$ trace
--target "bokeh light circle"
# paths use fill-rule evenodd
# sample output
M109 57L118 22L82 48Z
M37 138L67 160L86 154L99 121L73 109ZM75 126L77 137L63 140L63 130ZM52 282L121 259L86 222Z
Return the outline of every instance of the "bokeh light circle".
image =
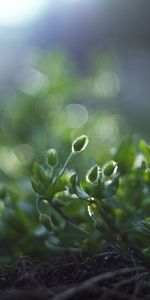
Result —
M66 117L68 125L71 128L79 128L83 126L88 120L88 112L86 108L83 105L79 104L70 104L65 107L66 112Z

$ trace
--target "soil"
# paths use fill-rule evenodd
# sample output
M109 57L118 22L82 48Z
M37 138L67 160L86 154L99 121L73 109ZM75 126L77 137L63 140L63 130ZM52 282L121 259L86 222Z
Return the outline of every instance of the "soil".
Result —
M93 255L78 254L78 255L67 253L60 256L52 257L46 262L37 262L26 256L22 256L18 261L11 265L0 268L0 300L84 300L112 300L131 300L150 299L150 265L144 261L137 251L131 249L127 250L123 250L116 246L110 245L103 252Z

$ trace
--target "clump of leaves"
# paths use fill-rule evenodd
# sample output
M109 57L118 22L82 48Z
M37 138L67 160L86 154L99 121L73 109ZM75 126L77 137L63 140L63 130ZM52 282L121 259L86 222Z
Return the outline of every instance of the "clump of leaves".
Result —
M83 179L75 173L71 174L68 165L73 156L78 154L85 149L88 143L88 137L84 135L75 140L72 144L71 151L63 167L60 167L59 160L59 156L56 149L48 149L44 167L37 162L34 162L33 171L34 177L32 181L33 190L37 193L37 209L40 221L49 232L49 237L46 243L51 250L60 251L67 249L77 251L98 251L105 241L116 243L121 246L126 247L134 246L141 250L145 255L150 256L150 249L149 245L150 241L150 147L145 141L135 142L130 138L125 140L112 156L112 159L102 166L96 164L88 170Z

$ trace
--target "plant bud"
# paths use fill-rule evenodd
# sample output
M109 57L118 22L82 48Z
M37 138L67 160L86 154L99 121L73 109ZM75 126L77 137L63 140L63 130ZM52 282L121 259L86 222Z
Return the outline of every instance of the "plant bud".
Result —
M96 181L96 180L98 176L98 166L97 165L95 166L94 167L90 169L89 173L87 175L87 179L92 182Z
M39 218L39 220L44 227L49 231L52 231L53 230L53 226L52 226L50 217L43 213L40 213Z
M113 161L108 162L104 167L103 172L105 176L111 176L115 170L117 166L117 163L116 162L112 160Z
M89 141L87 136L85 135L83 135L79 137L72 143L72 152L74 153L83 151L86 147L87 146Z
M44 192L44 188L42 183L39 182L38 184L33 178L31 181L32 187L33 189L36 193L41 194Z
M52 167L56 167L58 163L58 157L56 149L51 148L51 150L50 148L47 152L48 164Z

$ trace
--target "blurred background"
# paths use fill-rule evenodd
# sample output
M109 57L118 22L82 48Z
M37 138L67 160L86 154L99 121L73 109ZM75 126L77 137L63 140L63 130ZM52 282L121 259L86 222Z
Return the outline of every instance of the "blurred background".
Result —
M38 224L37 216L34 206L35 195L33 193L30 182L32 174L32 164L35 159L42 161L46 150L50 147L57 147L63 162L69 153L72 140L81 134L87 134L91 140L85 156L81 154L83 167L81 174L95 162L101 164L110 157L111 151L114 147L118 146L124 137L133 134L150 139L149 127L150 95L150 41L149 37L150 13L150 2L145 0L128 0L124 1L114 0L18 0L0 0L0 175L1 185L6 185L12 190L12 197L6 203L7 209L4 214L4 204L0 202L1 219L0 223L1 233L1 256L7 260L9 256L18 256L26 247L26 252L31 254L33 242L38 244L36 253L44 251L40 242L45 236ZM72 168L80 169L80 161L74 160ZM11 248L9 244L17 246ZM15 207L17 213L13 212ZM31 245L28 240L32 240Z

